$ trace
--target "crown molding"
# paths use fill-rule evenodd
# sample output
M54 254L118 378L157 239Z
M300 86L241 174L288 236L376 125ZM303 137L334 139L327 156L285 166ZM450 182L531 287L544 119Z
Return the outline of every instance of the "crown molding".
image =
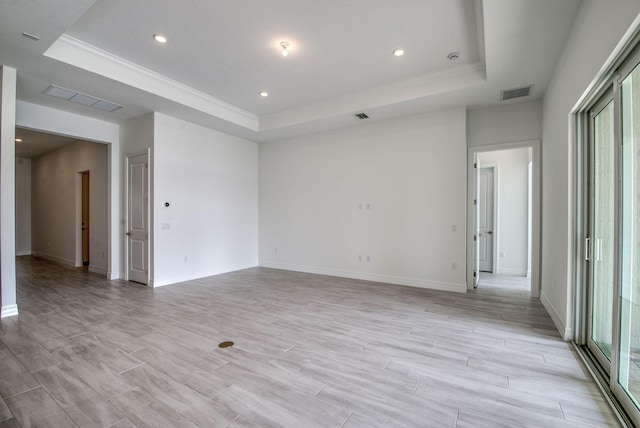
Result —
M262 116L260 120L260 131L269 131L342 115L350 115L358 111L373 109L393 104L397 104L478 85L487 84L485 62L478 61L472 63L459 66L453 68L400 81L332 99Z
M45 51L44 56L69 64L150 93L254 131L259 131L259 119L257 115L226 102L146 68L68 35L64 34Z
M324 101L301 106L275 113L259 116L146 68L71 36L64 34L43 54L48 57L88 71L177 103L203 113L255 132L271 131L352 114L359 110L374 109L388 105L401 103L486 83L486 67L483 60L416 77Z

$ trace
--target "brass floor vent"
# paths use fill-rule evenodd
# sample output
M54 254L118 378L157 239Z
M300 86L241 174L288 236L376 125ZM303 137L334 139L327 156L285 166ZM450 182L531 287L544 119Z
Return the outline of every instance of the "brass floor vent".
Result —
M230 341L223 341L225 342L221 342L218 346L221 348L225 348L232 347L234 344L234 342Z

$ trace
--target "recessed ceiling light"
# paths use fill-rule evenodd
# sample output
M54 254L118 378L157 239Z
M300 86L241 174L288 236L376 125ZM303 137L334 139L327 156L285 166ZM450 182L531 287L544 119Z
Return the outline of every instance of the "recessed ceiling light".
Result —
M159 43L163 43L161 44L167 43L168 40L167 37L161 34L154 34L153 36L154 40L158 42Z
M397 48L392 51L393 55L399 57L404 55L405 53L404 49L398 48Z
M290 44L288 42L284 41L283 40L280 44L282 56L288 56L288 49L290 46Z
M20 138L15 138L15 142L17 142L18 143L24 141Z
M269 93L265 91L262 91L258 94L262 97L268 97Z
M455 61L459 59L460 55L460 53L458 52L452 52L446 57L451 61Z

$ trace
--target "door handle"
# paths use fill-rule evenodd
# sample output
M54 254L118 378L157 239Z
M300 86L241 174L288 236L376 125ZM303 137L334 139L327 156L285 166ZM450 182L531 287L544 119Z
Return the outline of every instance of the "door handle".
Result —
M492 235L492 233L494 232L490 231L485 232L490 235Z
M130 232L126 232L126 236L130 236Z
M591 259L591 243L592 245L591 239L592 238L589 237L585 238L585 243L584 247L585 255L585 261L590 261Z

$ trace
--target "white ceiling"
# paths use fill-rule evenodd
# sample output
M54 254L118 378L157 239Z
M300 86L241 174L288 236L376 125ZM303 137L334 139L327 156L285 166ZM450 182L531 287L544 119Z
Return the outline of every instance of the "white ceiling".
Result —
M479 107L497 104L500 90L535 84L532 100L543 94L581 1L577 0L299 0L189 0L56 0L54 9L49 0L0 2L0 64L18 68L18 99L118 123L155 110L256 141L263 141L358 124L352 113L366 111L373 121L456 106ZM111 114L58 99L40 93L51 84L126 106ZM291 43L290 56L282 57L278 45L282 40ZM151 39L154 33L166 34L170 42L162 46ZM406 50L406 55L398 58L390 53L398 46ZM452 51L460 52L460 59L452 63L446 56ZM36 42L21 35L25 31L41 38ZM271 94L266 99L258 95L263 89Z
M31 159L51 151L56 150L62 147L77 141L82 141L75 138L64 136L51 134L23 128L16 128L16 139L21 139L21 142L16 142L15 151L17 158L27 158Z

